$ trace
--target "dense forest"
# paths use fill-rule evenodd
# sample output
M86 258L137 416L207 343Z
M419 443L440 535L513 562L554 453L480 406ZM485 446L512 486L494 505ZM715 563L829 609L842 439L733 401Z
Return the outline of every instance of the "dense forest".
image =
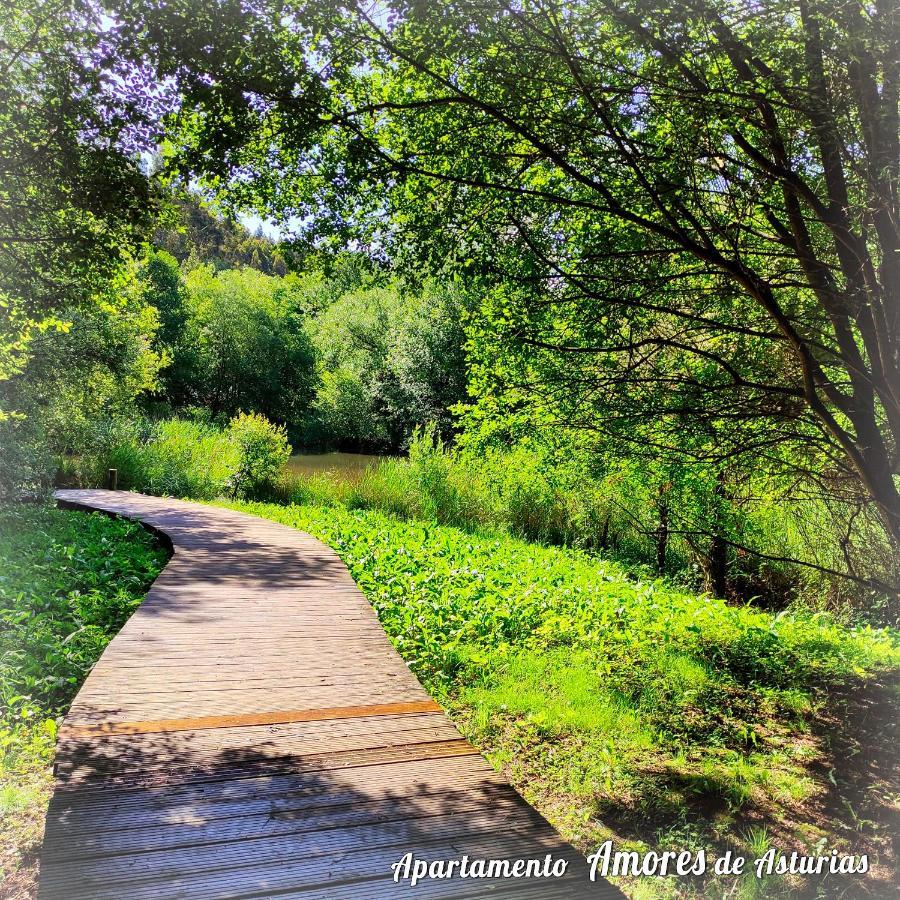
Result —
M420 520L499 542L496 553L530 572L530 553L579 573L572 582L640 579L658 585L680 616L674 657L650 663L650 636L609 646L609 709L635 696L636 720L615 715L632 754L656 742L678 762L699 740L765 770L764 742L825 714L810 698L824 684L835 694L891 665L900 596L900 28L893 4L829 0L727 0L404 3L149 0L13 0L0 11L0 491L4 504L43 502L54 487L101 485L112 468L122 488L236 504L270 503L258 513L307 528L341 547L355 576L382 590L359 534L405 542L439 561L433 532L409 538ZM473 672L488 639L438 649L449 627L428 599L420 618L437 643L386 625L422 679L485 739L506 746L517 678L535 694L559 681L567 637L596 663L598 619L544 605L540 627L518 611L524 657L503 657L492 695ZM666 843L633 823L664 808L655 775L632 773L592 809L653 847ZM361 478L300 477L286 465L290 456L334 451L382 456ZM778 816L767 806L740 820L743 798L727 795L720 840ZM520 709L539 742L582 725L543 726ZM687 802L665 825L690 829L700 813ZM695 732L659 711L694 709ZM611 811L617 789L637 798L627 815ZM775 637L780 622L807 622L813 631ZM772 805L802 802L793 781ZM10 675L10 709L29 693ZM509 652L503 624L488 632ZM644 610L626 587L622 607ZM399 616L386 593L379 614ZM648 700L652 679L671 686ZM687 595L720 605L704 613Z
M698 568L718 595L784 597L805 580L834 599L881 611L897 596L897 318L893 207L896 118L889 72L893 35L887 11L866 26L850 9L806 11L792 30L778 30L790 3L744 18L739 5L678 7L650 26L637 10L535 6L481 22L482 10L450 4L444 17L398 8L396 25L312 3L276 26L278 6L176 3L157 10L126 2L108 4L109 28L84 5L9 10L3 25L12 54L5 72L2 288L7 315L3 341L4 491L49 485L61 460L69 473L98 467L121 433L173 415L223 422L243 410L285 426L294 447L403 453L415 427L428 429L475 460L520 447L540 456L561 491L597 495L558 532L585 545L618 545L663 570ZM256 210L282 226L278 242L252 235L225 214ZM479 34L462 56L457 31L470 17ZM833 79L847 60L855 60L853 88ZM380 61L365 78L355 64L370 50ZM689 34L716 23L694 54ZM320 73L307 57L316 52L330 60ZM333 28L315 51L318 24Z

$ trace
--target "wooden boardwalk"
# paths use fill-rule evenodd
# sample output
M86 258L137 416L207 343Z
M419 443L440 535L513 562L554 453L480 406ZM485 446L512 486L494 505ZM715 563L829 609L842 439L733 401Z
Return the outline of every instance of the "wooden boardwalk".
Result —
M78 693L59 734L55 790L48 814L41 864L40 898L92 898L373 898L569 898L622 896L606 882L590 883L585 862L465 741L394 651L370 606L333 550L296 529L224 509L124 492L64 490L57 493L59 504L136 518L166 536L175 552L144 601L107 649ZM459 879L394 882L391 866L408 852L422 860L565 858L569 865L564 878Z

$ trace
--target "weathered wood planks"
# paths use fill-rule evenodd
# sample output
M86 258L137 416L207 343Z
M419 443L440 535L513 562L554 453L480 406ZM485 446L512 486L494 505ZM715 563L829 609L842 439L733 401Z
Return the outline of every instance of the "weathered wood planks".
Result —
M588 880L586 863L468 744L419 684L388 641L374 613L334 551L300 531L228 510L122 492L58 491L59 504L138 519L168 539L174 555L142 603L87 678L60 730L54 795L48 814L39 888L42 900L169 898L432 898L516 900L622 896L610 884ZM565 877L534 879L448 879L393 883L391 866L408 852L422 860L542 858L548 853L569 863Z

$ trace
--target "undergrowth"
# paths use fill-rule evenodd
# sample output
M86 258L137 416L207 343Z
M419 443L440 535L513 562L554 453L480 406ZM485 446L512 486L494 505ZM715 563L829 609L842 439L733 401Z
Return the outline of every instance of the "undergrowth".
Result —
M782 494L778 483L764 479L743 483L744 496L733 490L726 501L716 495L715 484L692 482L680 492L669 484L661 496L642 469L591 472L589 460L553 453L537 445L477 453L448 447L428 431L418 430L410 443L408 458L384 458L357 474L338 471L306 475L287 471L256 499L289 504L373 509L402 518L431 521L478 534L508 535L543 544L594 550L652 578L662 574L690 589L705 589L731 600L754 600L756 605L778 611L799 599L818 609L844 609L875 624L896 624L898 613L896 591L863 585L833 574L848 566L859 574L866 572L889 585L896 580L896 559L865 515L856 523L865 535L861 560L848 562L849 545L841 542L842 512L825 504ZM725 543L722 578L714 577L715 544L707 532L714 521ZM667 527L661 539L660 503L665 503Z
M855 853L861 836L848 833L829 811L828 745L823 726L841 697L862 690L899 665L900 650L894 633L798 608L775 614L680 590L662 581L635 581L622 567L574 549L545 547L506 536L480 538L452 527L397 519L382 513L341 508L247 503L230 506L311 532L337 550L376 609L393 643L431 693L445 705L466 734L566 836L587 851L609 836L631 847L670 849L692 845L751 852L762 835L777 835L781 848L810 851L821 842ZM750 881L704 888L749 897L762 888L775 897L776 886ZM631 883L632 896L665 896L669 882Z
M0 879L26 895L34 875L34 856L40 841L51 782L50 766L54 750L58 718L63 715L89 670L140 601L165 562L167 553L137 524L100 515L28 505L0 506L0 823Z

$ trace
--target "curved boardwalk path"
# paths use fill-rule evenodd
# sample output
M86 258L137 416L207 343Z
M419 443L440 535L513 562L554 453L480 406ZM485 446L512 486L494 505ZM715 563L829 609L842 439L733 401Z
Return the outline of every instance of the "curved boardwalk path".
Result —
M139 608L108 647L80 690L60 731L54 796L49 810L41 866L40 898L305 898L559 898L621 896L609 884L589 882L586 863L472 748L433 702L391 646L372 609L334 551L298 530L229 510L123 492L66 490L57 493L59 504L136 518L169 538L175 553ZM391 866L409 851L421 859L564 857L570 863L563 879L451 879L393 883Z

